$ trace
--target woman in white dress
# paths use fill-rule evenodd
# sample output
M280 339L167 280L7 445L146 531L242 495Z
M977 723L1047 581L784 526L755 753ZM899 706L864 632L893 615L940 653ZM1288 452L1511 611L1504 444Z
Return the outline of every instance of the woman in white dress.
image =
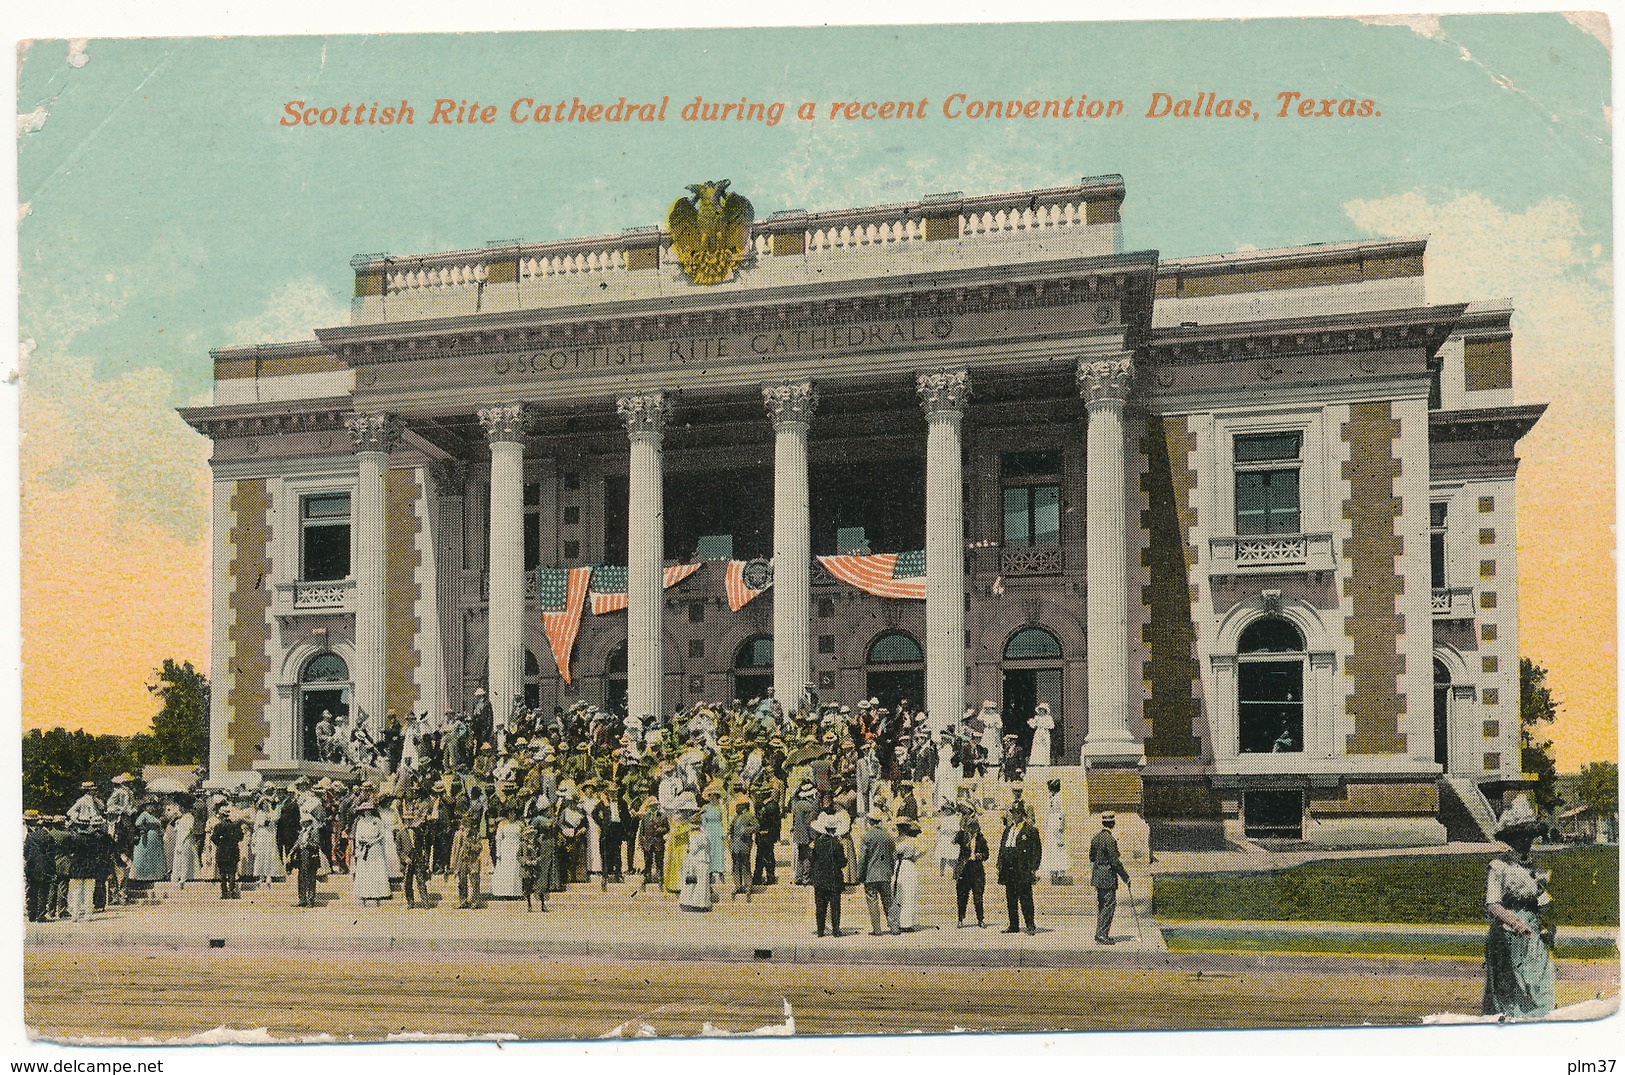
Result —
M520 860L524 834L523 826L513 818L512 811L505 811L494 832L495 854L491 882L491 895L495 898L521 898L524 894L523 880Z
M200 865L193 836L193 827L196 822L194 814L187 810L182 810L173 823L174 837L170 879L179 883L182 888L187 881L195 880L199 878Z
M399 852L402 824L400 817L395 807L395 798L390 795L380 795L377 800L379 818L383 825L385 834L384 849L387 876L392 884L403 877Z
M933 855L939 869L939 877L944 876L954 867L958 859L958 846L955 840L959 830L958 813L952 801L944 801L938 810L936 834Z
M918 861L922 853L919 841L921 830L913 821L903 820L898 823L898 839L896 843L896 864L893 890L893 928L905 932L918 929L919 880Z
M679 908L685 911L706 912L711 911L713 900L711 881L712 867L710 842L703 829L694 823L695 819L691 818L689 822L691 829L680 867Z
M280 853L277 844L277 825L280 814L280 806L268 797L262 797L257 804L250 837L251 875L263 881L285 877Z
M386 832L375 803L367 799L358 807L352 833L353 843L352 871L355 897L365 906L378 906L380 901L391 894L384 848Z
M1052 778L1046 786L1049 792L1039 872L1047 875L1052 884L1070 883L1071 862L1070 852L1066 844L1066 820L1061 794L1061 780Z
M1047 766L1051 764L1051 732L1055 725L1051 709L1047 702L1041 702L1036 707L1034 715L1028 722L1033 731L1032 743L1028 761L1030 766Z

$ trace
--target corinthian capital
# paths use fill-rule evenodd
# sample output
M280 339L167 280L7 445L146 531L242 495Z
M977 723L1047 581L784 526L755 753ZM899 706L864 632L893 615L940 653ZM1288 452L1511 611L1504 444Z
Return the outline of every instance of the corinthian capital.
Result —
M1080 361L1077 368L1077 381L1080 394L1089 403L1107 400L1124 400L1128 394L1132 383L1133 371L1132 360L1126 356L1122 358L1092 361Z
M617 412L630 436L649 435L658 436L662 434L670 413L671 405L664 392L656 392L620 397L617 401Z
M523 403L513 402L482 408L478 411L478 419L490 443L509 442L521 442L531 425L532 415L528 407Z
M917 373L917 390L921 404L927 416L950 412L962 412L966 407L970 393L970 379L967 369L953 369Z
M343 422L351 437L353 451L358 452L373 452L390 453L397 444L404 429L404 423L398 416L380 412L353 412L343 415Z
M769 417L775 427L785 423L809 423L816 410L819 399L817 388L810 380L767 385L762 388L764 403Z

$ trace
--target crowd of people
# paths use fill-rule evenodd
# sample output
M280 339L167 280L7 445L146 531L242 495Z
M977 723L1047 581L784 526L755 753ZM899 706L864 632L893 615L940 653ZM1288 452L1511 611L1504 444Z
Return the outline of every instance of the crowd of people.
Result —
M812 888L818 932L840 935L841 894L861 885L873 933L899 933L918 927L919 870L954 872L960 924L983 924L988 862L1008 894L1009 929L1034 931L1032 885L1040 876L1071 879L1059 782L1051 783L1043 831L1024 793L1025 753L991 701L936 732L906 700L890 708L871 698L853 706L807 703L788 713L772 696L746 704L694 705L665 719L626 717L582 702L547 713L517 704L500 724L482 690L468 714L453 713L432 730L426 714L387 718L378 737L324 715L319 749L348 773L254 788L203 788L172 795L141 794L131 774L115 777L106 793L89 781L65 816L29 816L24 850L30 919L88 918L97 907L120 902L151 882L218 883L222 900L240 898L241 882L297 876L298 905L315 906L317 878L347 873L355 899L369 906L400 893L408 908L429 907L432 877L455 885L457 908L475 908L490 898L523 900L529 910L548 911L548 896L583 883L669 893L682 911L708 911L723 891L748 901L760 886L778 884L779 846L786 842L792 882ZM1042 705L1033 722L1033 754L1048 757L1049 708ZM990 804L1003 814L998 843L990 849L981 817Z

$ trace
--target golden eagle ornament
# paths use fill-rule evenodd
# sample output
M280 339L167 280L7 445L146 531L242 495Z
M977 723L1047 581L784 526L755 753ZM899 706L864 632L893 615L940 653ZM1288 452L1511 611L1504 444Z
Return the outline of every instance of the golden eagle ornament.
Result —
M673 253L683 269L695 283L702 285L717 284L730 278L749 253L753 215L751 203L741 195L728 192L729 179L687 186L692 196L677 198L668 215L668 226Z

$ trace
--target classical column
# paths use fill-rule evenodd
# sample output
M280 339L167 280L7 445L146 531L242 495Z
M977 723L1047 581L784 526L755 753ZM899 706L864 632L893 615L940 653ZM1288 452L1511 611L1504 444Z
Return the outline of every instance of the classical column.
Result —
M810 380L765 386L762 395L775 432L773 582L774 694L788 713L798 706L804 687L811 683L810 540L808 453L807 445L810 422L818 402L818 392Z
M343 416L357 459L358 475L353 510L355 560L353 570L355 584L355 661L352 670L354 689L352 720L360 720L375 738L382 732L385 713L385 580L386 556L385 509L385 476L390 455L405 427L397 416L381 413L350 413Z
M663 391L618 398L616 407L630 438L627 608L628 714L644 717L663 715L662 621L664 548L663 509L663 432L671 406Z
M515 696L523 693L524 669L523 441L532 416L524 404L515 402L479 409L478 416L492 450L489 507L488 608L488 696L497 729L506 729Z
M1122 414L1134 371L1129 355L1118 358L1079 362L1077 373L1078 389L1086 401L1087 427L1086 484L1087 584L1088 731L1082 752L1084 762L1091 766L1131 765L1144 758L1143 746L1129 732L1130 679L1127 613L1128 587L1125 504L1126 500L1125 447Z
M960 721L965 705L966 651L964 635L964 544L961 422L971 389L968 371L958 368L917 374L917 390L927 421L925 568L926 572L925 703L932 729L937 730Z

